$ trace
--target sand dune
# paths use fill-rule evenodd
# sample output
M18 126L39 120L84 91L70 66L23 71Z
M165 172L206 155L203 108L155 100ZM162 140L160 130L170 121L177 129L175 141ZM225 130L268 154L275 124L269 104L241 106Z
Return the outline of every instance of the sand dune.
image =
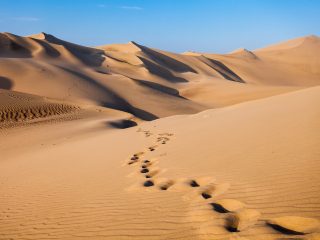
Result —
M319 167L318 161L320 154L318 147L320 143L319 133L320 125L318 121L320 114L318 106L320 101L319 87L310 89L215 110L208 110L195 115L178 117L172 117L159 120L155 128L150 124L143 129L153 131L160 131L165 132L174 130L174 139L170 145L164 147L166 154L158 158L160 168L169 170L163 172L160 176L173 180L182 179L187 176L194 180L210 176L215 178L214 183L207 182L197 195L190 194L190 199L196 199L197 203L201 204L201 196L205 199L204 206L193 205L190 218L199 221L201 232L209 235L207 239L229 239L227 233L218 229L227 226L228 214L206 215L206 211L210 211L208 205L224 199L233 199L237 202L225 207L236 208L242 205L238 201L245 204L246 209L252 209L260 213L262 217L256 218L256 213L248 213L253 219L247 220L247 213L240 215L239 219L243 218L245 229L249 223L248 231L240 231L239 236L250 239L280 239L279 227L275 230L265 222L269 219L284 217L281 228L288 228L293 232L304 232L295 226L304 225L304 217L310 219L310 230L317 226L313 233L319 231L319 200L319 181ZM295 220L294 216L302 217L301 222ZM207 216L198 217L199 213ZM280 233L287 233L284 229ZM305 224L307 230L309 225Z
M24 37L2 32L0 39L0 64L4 67L0 69L1 88L75 102L77 104L87 104L106 107L130 113L141 119L148 120L179 114L195 113L210 108L215 108L312 86L317 85L320 74L318 70L320 64L318 60L319 38L311 37L295 40L296 44L288 43L280 44L292 46L287 48L281 47L281 57L274 55L273 47L258 51L251 52L243 49L230 54L223 55L207 54L177 54L146 47L134 42L91 48L67 42L45 33Z
M242 50L225 55L209 54L203 54L210 58L216 58L224 62L230 67L234 66L238 73L249 83L255 83L271 85L283 85L310 86L318 84L319 74L318 68L319 62L319 47L320 41L319 37L313 36L307 36L261 49L256 50L251 52ZM251 54L251 58L247 56Z
M319 235L319 163L319 120L320 87L300 91L223 108L205 111L195 115L174 116L140 124L136 127L118 131L103 131L104 127L93 121L81 122L74 121L73 126L81 129L96 127L94 134L86 135L82 133L72 134L68 140L43 138L30 146L28 151L11 151L5 143L1 151L7 160L1 160L1 190L6 192L1 198L0 216L1 220L0 233L1 238L23 239L27 237L33 239L80 239L84 238L103 239L288 239L296 238L303 239L317 239ZM35 132L32 127L24 130L31 139L48 128L40 125ZM70 127L62 123L55 125L55 134L65 131ZM13 133L9 139L21 138L18 133ZM20 178L13 178L18 173Z
M74 44L44 33L23 37L7 33L0 33L0 239L229 239L274 240L285 239L320 240L320 172L319 157L320 133L319 38L315 36L305 37L257 50L239 49L227 54L215 54L190 52L178 54L147 47L135 42L108 45L92 48Z

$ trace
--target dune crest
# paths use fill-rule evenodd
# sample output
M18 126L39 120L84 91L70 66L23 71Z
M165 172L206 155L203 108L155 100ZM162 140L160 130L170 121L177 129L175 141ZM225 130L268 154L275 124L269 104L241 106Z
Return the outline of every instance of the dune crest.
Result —
M113 44L102 46L97 47L106 51L113 51L127 53L135 53L141 51L140 47L139 46L136 42L132 41L129 42L125 44Z
M237 49L229 53L231 55L240 57L245 58L252 59L254 60L259 58L251 51L247 49L243 48L238 48L240 49Z
M320 39L318 36L314 35L310 35L308 36L302 37L290 40L280 43L272 45L260 49L254 50L257 51L274 51L294 49L294 48L301 47L304 45L311 45L316 44L318 45L320 41Z

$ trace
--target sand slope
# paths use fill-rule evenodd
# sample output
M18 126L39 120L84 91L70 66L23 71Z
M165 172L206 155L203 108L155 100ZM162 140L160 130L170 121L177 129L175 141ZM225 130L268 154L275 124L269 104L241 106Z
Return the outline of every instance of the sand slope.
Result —
M137 127L122 130L104 131L105 127L94 121L73 121L73 127L90 130L96 125L94 134L75 133L66 135L68 139L42 139L30 146L28 151L14 152L2 145L1 151L6 158L1 160L0 189L2 193L0 209L0 239L193 239L319 239L317 225L320 218L319 185L319 147L320 87L315 87L304 90L218 109L205 111L195 115L175 116L141 124ZM266 222L279 224L297 231L311 231L306 235L289 235L276 229ZM34 130L27 128L24 132L32 138L49 129L44 125ZM229 232L231 218L240 223L240 232ZM70 126L61 123L55 125L55 133L66 131ZM7 139L18 139L20 134L12 132ZM304 228L299 227L299 221L304 224Z
M76 113L80 111L80 107L69 103L60 101L56 101L42 97L29 94L22 93L6 90L0 89L0 128L11 126L16 126L20 123L28 122L32 122L34 123L40 120L51 120L54 118L61 118L65 120L68 118L72 118Z

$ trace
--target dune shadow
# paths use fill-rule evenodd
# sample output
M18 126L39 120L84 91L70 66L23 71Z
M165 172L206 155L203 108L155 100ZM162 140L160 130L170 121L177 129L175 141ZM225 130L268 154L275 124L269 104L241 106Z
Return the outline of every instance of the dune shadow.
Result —
M126 120L119 120L115 121L107 122L107 124L112 126L113 127L120 129L124 129L134 127L138 125L135 121L124 119Z
M12 90L10 89L12 89L14 84L13 85L13 81L8 78L4 77L1 77L0 75L0 89Z
M183 97L182 97L177 89L176 89L169 87L165 86L161 84L150 81L138 79L130 78L138 84L145 87L158 91L165 94L171 95L175 97L180 97L178 98L187 99Z
M102 69L100 69L98 68L94 70L98 73L107 75L111 75L110 71Z
M221 62L220 61L208 58L206 58L210 61L211 65L207 64L208 65L215 70L225 78L225 79L237 82L244 83L246 82L239 76L224 64Z
M106 86L99 83L94 79L88 76L83 73L57 65L55 66L59 68L78 78L78 79L86 82L100 91L105 95L105 100L100 101L100 104L105 107L114 109L127 112L130 113L143 120L149 121L154 120L159 118L155 115L142 109L136 108L138 107L133 106L122 97L114 91ZM111 100L107 100L107 98L111 98Z
M140 49L146 54L154 61L161 65L165 66L165 67L170 69L176 72L182 73L189 72L197 73L195 70L186 64L173 58L166 55L160 52L154 50L150 48L140 45L137 44Z
M185 79L180 77L177 77L171 72L166 68L158 64L156 64L149 60L145 58L138 56L138 57L143 63L145 67L150 73L160 77L170 82L178 83L189 82Z
M128 103L130 107L128 108L130 108L129 112L138 117L142 119L143 120L150 121L160 118L155 115L142 109L138 108L137 108L133 106Z
M33 40L37 42L37 43L43 47L47 55L48 55L55 58L60 56L61 55L59 51L58 51L49 44L47 42L39 40L40 39L33 38Z
M23 46L23 42L21 43L17 43L19 42L14 39L11 39L7 36L5 34L1 34L0 32L0 57L11 58L28 58L32 57L32 53L27 47ZM13 35L11 36L16 36L14 35Z
M105 59L103 50L87 47L75 44L62 40L59 39L51 35L47 34L46 35L46 42L47 40L50 44L51 43L64 46L69 52L77 58L83 63L88 66L92 66L94 67L101 66Z

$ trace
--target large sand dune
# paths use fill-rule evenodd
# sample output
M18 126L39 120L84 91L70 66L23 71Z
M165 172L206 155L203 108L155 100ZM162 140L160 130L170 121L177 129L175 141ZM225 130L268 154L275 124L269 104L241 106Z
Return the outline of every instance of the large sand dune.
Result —
M51 35L43 33L27 37L23 37L3 32L0 36L0 63L2 67L0 71L1 88L63 100L71 101L81 104L91 104L115 109L127 112L145 120L151 120L156 118L178 114L195 113L205 109L219 107L311 86L317 85L320 74L319 51L320 41L318 37L310 37L294 40L296 44L288 43L281 44L275 54L274 47L253 52L242 50L227 55L203 54L176 54L146 47L133 42L126 44L117 44L94 48L81 46L61 40Z
M70 43L44 33L25 37L2 32L0 41L0 239L215 239L271 239L320 240L320 133L320 86L320 39L314 36L300 38L254 51L239 49L225 55L190 52L178 54L147 47L137 43L115 44L91 48Z
M316 87L297 92L203 112L195 115L175 116L141 124L137 127L125 130L105 131L105 127L93 121L74 121L72 127L80 129L97 129L90 134L86 131L79 131L66 138L49 139L42 137L40 141L30 144L27 151L17 152L3 146L1 151L6 158L1 160L1 220L0 233L1 239L143 239L285 239L293 236L266 223L272 221L298 232L311 230L311 234L300 235L298 239L317 239L318 221L320 217L319 174L319 118L320 88ZM239 233L228 232L226 220L232 217L228 211L239 212L242 226ZM31 127L24 130L30 138L39 138L44 131L51 136L51 130L42 125L35 130ZM60 123L55 126L55 134L70 132L70 125ZM13 132L10 138L17 140L22 136L17 132Z

